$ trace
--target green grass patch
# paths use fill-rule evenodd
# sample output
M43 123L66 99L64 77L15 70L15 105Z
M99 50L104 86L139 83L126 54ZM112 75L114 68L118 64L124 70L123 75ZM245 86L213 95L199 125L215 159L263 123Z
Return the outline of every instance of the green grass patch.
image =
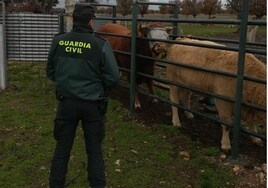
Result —
M123 187L130 188L134 187L147 188L159 187L176 188L181 188L189 186L196 187L230 187L233 180L232 173L221 167L211 160L211 157L219 157L220 153L216 148L204 148L196 141L192 141L184 135L180 133L180 130L169 125L156 125L153 132L150 127L144 126L136 122L127 109L125 109L119 101L111 99L107 113L106 136L104 143L104 152L108 184L108 187ZM21 187L34 188L48 187L48 181L50 162L55 144L53 137L53 121L55 113L56 103L54 92L54 84L47 79L45 75L45 63L8 63L8 89L4 91L0 91L0 171L0 187L21 188ZM86 159L82 130L80 125L77 131L75 142L71 155L67 180L68 187L79 188L87 186ZM186 148L190 155L189 160L186 160L178 154L182 149L179 148ZM175 138L185 141L178 143L171 143L168 138Z
M235 26L229 27L229 25L211 24L181 24L181 27L184 35L190 35L204 37L214 37L223 36L234 35L237 31L237 26ZM257 31L257 34L255 35L266 35L266 31L267 31L266 27L262 26L260 26Z

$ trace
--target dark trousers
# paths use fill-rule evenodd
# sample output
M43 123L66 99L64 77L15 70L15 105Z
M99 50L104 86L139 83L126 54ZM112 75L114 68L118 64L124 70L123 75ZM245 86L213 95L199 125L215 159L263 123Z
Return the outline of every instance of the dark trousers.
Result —
M49 180L50 188L63 188L65 184L65 180L68 168L68 162L70 157L70 153L72 148L77 127L80 120L81 120L83 129L87 155L88 159L88 164L87 168L88 174L88 179L90 187L95 188L104 188L106 184L106 179L104 170L104 163L102 151L102 143L104 136L105 132L104 121L104 116L101 112L100 107L100 102L92 102L77 100L73 100L66 98L59 101L57 111L55 122L54 131L54 137L56 140L56 146L51 164L51 170Z

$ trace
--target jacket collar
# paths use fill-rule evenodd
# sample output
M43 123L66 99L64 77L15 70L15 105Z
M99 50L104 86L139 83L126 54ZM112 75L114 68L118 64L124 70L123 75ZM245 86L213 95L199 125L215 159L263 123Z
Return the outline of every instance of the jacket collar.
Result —
M75 24L74 23L72 31L75 32L76 32L89 33L87 32L93 33L93 29L83 25Z

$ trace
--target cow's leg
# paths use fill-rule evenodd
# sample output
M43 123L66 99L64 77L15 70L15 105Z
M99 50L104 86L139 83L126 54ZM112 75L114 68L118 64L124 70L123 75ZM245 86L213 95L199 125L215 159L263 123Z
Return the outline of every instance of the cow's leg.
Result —
M216 105L218 109L220 119L223 121L231 122L232 118L232 108L231 104L225 101L217 99L216 101ZM222 132L221 145L221 149L226 152L230 151L231 149L230 139L229 136L230 128L224 125L222 125Z
M221 145L221 149L226 152L230 151L231 149L230 139L229 136L230 128L226 127L227 126L222 125L222 134Z
M190 100L191 92L185 89L181 92L181 101L185 106L186 107L189 109L190 109ZM195 117L194 116L191 112L187 111L184 112L187 118L187 119L191 119Z
M146 84L147 84L147 88L148 88L150 94L154 96L155 94L153 88L153 80L150 79ZM158 103L158 100L154 98L150 101L153 103Z
M250 136L251 139L253 143L259 146L263 146L264 145L262 140L261 139L254 136ZM252 131L257 133L257 129L255 125L254 124L250 124L252 125L249 125L249 129Z
M136 94L135 97L135 108L136 110L140 110L141 109L140 98L139 99L139 94Z
M170 101L174 103L178 103L179 101L179 91L178 87L174 86L170 86ZM174 126L179 126L179 127L181 126L180 121L178 114L178 108L176 106L172 106L172 122Z
M141 108L140 100L138 92L137 94L136 92L135 97L135 108L136 110L140 110ZM139 88L137 84L136 87L136 91L138 91Z
M128 80L128 76L126 72L122 71L120 71L120 79L126 81Z
M248 123L249 128L252 132L256 132L257 134L257 128L255 123L259 121L254 120L254 115L253 117L254 112L250 112L252 113L247 114L247 125ZM253 143L257 145L262 146L264 145L262 140L261 139L254 136L250 136L251 139Z

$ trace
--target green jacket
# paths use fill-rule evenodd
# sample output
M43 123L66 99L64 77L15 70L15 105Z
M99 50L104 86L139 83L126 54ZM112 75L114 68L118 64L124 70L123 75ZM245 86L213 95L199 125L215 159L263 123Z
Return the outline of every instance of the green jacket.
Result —
M47 77L56 82L56 90L60 95L74 99L80 99L93 101L102 99L105 93L115 87L119 80L119 70L112 50L109 43L105 40L93 34L93 30L78 26L70 32L58 35L56 35L53 39L48 56L47 69Z

